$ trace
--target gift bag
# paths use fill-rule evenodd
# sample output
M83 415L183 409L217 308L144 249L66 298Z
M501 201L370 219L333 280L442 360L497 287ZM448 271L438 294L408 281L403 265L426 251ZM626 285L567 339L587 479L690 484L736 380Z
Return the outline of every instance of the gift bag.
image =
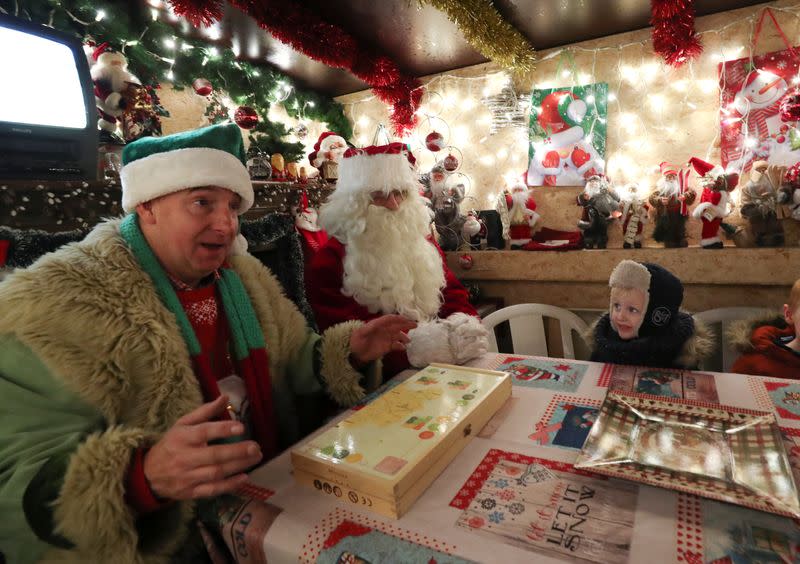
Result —
M772 165L788 166L800 160L800 132L795 121L782 121L781 116L781 104L784 99L798 93L795 81L798 71L798 52L789 42L770 9L766 7L758 21L751 46L751 56L720 63L718 67L720 92L721 162L725 169L742 173L748 171L755 160L766 160ZM753 56L766 15L773 22L786 46L784 50Z

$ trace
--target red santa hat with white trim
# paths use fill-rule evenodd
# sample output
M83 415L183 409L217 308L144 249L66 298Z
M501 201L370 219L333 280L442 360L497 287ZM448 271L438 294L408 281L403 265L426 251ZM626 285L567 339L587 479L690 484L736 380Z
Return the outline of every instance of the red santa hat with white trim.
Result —
M314 151L310 153L308 158L311 165L317 168L322 165L324 153L330 150L332 145L337 142L342 144L343 146L347 146L346 140L335 132L327 131L321 134L314 146Z
M415 167L416 160L406 144L395 142L387 145L373 146L362 148L348 148L339 164L337 185L334 194L348 194L368 193L376 191L387 193L396 190L418 191L419 187L419 182Z
M719 165L713 165L696 157L692 157L689 162L700 177L702 185L712 185L718 182L721 178L724 183L723 189L732 190L737 186L739 179L739 174L735 173L726 173L724 169Z

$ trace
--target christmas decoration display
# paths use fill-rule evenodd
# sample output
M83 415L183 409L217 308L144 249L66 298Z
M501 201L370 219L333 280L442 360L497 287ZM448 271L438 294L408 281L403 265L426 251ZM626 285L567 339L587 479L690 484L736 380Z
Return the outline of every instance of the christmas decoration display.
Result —
M782 99L779 106L779 115L782 122L795 122L800 120L800 88L792 88Z
M469 244L471 249L480 249L481 245L481 241L486 239L488 234L487 226L475 210L470 210L467 214L462 229L462 234L464 238Z
M651 25L653 26L652 37L653 48L656 53L661 56L668 65L679 67L689 60L698 57L702 52L702 46L696 34L694 24L695 13L694 6L694 0L651 0Z
M296 162L290 162L286 164L286 174L287 180L292 181L297 181L299 173L298 171L298 167Z
M308 127L304 124L300 123L293 128L292 132L298 139L302 140L306 138L308 134Z
M287 178L285 167L285 161L283 155L279 153L274 153L271 157L270 162L272 169L272 180L283 181Z
M134 13L119 9L119 4L106 0L72 0L68 2L52 2L48 0L26 0L24 10L10 12L81 38L86 44L101 38L122 46L130 71L144 85L155 86L166 80L178 89L190 87L198 77L211 77L217 85L221 85L235 105L246 105L255 109L262 119L253 132L258 132L260 150L269 153L280 152L293 159L301 157L303 149L301 144L288 143L281 138L289 132L279 123L272 124L263 118L268 115L270 106L280 98L287 114L294 118L325 123L348 139L352 134L352 126L343 113L342 106L329 97L319 93L293 87L291 78L270 67L256 66L237 57L235 53L221 45L210 44L208 38L200 36L177 36L178 30L170 23L175 17L162 2L151 3L152 18L139 18ZM221 106L209 109L209 124L228 119L228 110ZM212 100L217 92L213 89L210 95Z
M730 197L729 192L736 188L740 176L736 173L726 173L720 165L715 166L698 158L692 157L690 162L697 174L701 177L700 182L703 187L700 202L693 212L693 217L701 219L702 224L701 239L700 243L703 248L712 249L723 248L723 243L719 236L722 220L729 214L728 205Z
M647 220L650 207L640 189L638 184L634 183L630 183L624 187L624 196L622 200L622 208L621 213L623 240L623 248L642 248L643 228Z
M583 208L581 218L578 222L578 228L583 232L584 248L591 249L595 247L602 249L607 248L608 235L607 230L610 222L620 216L620 198L613 189L608 179L604 175L594 174L588 178L583 191L577 198L577 204Z
M444 138L442 134L436 131L433 131L425 137L425 144L427 149L433 152L437 152L444 148L445 144Z
M299 182L303 184L304 184L308 183L308 177L307 173L306 168L301 166L299 170Z
M434 222L440 246L443 250L450 251L458 250L462 242L462 231L466 218L460 213L460 204L464 197L464 187L460 185L447 187L447 172L441 164L436 164L431 170L427 177L423 179L423 185L427 185L421 195L429 201L434 214Z
M169 117L169 112L162 106L155 87L130 84L127 89L125 96L128 102L126 108L121 117L123 140L127 143L146 136L161 136L162 130L161 117Z
M213 91L213 85L208 79L199 77L192 82L192 86L195 92L196 93L201 96L206 96L210 95Z
M608 86L605 82L591 85L566 88L536 89L532 93L530 126L529 131L530 138L529 161L527 180L528 185L580 185L589 177L603 172L605 165L605 122Z
M741 190L741 215L748 219L750 232L757 246L782 246L784 242L784 236L783 229L777 217L777 206L778 188L771 178L767 171L769 164L765 161L755 161L753 165L749 182Z
M117 134L117 119L121 117L129 101L125 96L130 85L139 85L139 80L127 70L127 60L123 54L112 50L108 43L104 43L95 48L92 56L95 62L91 68L91 75L94 86L94 95L99 116L98 125L101 131L101 141L121 141Z
M318 214L317 210L309 205L308 197L304 189L300 202L294 210L295 224L298 233L300 234L306 263L310 261L313 256L328 240L328 234L318 225Z
M344 138L336 133L330 131L326 131L321 134L314 146L314 151L310 153L308 158L311 165L318 169L322 178L330 182L335 182L338 178L338 164L348 147Z
M483 105L489 109L491 113L491 120L489 130L490 135L494 135L500 130L507 127L518 127L523 128L527 126L529 115L529 109L530 105L527 96L518 95L514 89L513 85L509 81L498 94L486 96L482 97L481 101Z
M259 114L251 107L245 106L241 106L236 109L234 116L234 122L240 127L244 129L251 129L255 127L259 120Z
M251 179L256 180L267 180L271 179L272 169L269 156L251 148L248 151L248 158L246 165Z
M260 115L257 124L251 129L248 137L250 142L250 147L259 151L265 154L281 153L287 161L291 162L299 160L304 155L304 147L302 143L298 142L292 143L281 140L290 133L288 129L284 124L263 119L262 120Z
M445 13L459 28L464 37L476 50L502 67L521 74L533 70L535 57L533 48L523 35L501 16L492 3L484 0L419 0L419 4L428 4Z
M771 10L767 8L762 13L757 24L752 46L753 52L766 15L770 16L786 46L785 50L720 63L719 68L721 136L720 146L722 166L727 170L748 171L754 160L766 160L770 165L789 166L800 160L800 145L791 140L800 137L794 125L790 125L783 117L790 118L796 93L790 92L790 85L800 70L800 59L779 26Z
M531 241L533 231L541 216L536 211L537 205L525 183L518 181L511 186L511 193L505 195L505 205L508 211L509 231L510 244L512 249L522 247Z
M689 213L688 207L692 205L696 198L696 192L690 189L688 183L689 170L666 162L660 163L661 177L656 184L656 188L650 195L648 201L655 214L656 222L653 237L656 241L663 243L667 248L688 247L686 224Z
M374 50L360 44L358 40L338 25L322 19L316 12L300 3L277 0L263 0L259 2L248 2L244 0L234 0L230 3L252 17L278 40L314 59L334 68L345 68L372 87L374 93L381 101L392 106L391 118L395 131L401 135L416 124L416 113L422 94L420 82L415 78L402 72L394 61L385 55L376 55ZM190 21L207 23L220 20L223 12L221 3L199 3L193 0L169 0L176 14L187 17Z
M784 177L784 181L780 189L778 196L778 202L780 206L777 210L779 219L791 218L800 221L800 161L787 170Z

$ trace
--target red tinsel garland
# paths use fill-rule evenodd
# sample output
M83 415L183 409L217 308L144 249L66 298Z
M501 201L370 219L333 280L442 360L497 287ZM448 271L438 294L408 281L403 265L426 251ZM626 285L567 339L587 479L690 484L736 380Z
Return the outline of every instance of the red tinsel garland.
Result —
M696 34L694 26L694 0L651 0L651 23L653 27L652 38L653 48L656 53L662 56L667 64L678 67L701 53L703 48Z
M293 0L231 0L231 4L251 16L277 39L310 57L331 67L347 69L370 86L381 101L392 106L390 113L395 134L401 135L416 125L416 114L423 92L421 84L417 79L402 72L394 61L367 48L341 27L323 20L317 15ZM222 11L217 3L200 0L169 0L176 14L187 18L191 23L207 25L222 17Z

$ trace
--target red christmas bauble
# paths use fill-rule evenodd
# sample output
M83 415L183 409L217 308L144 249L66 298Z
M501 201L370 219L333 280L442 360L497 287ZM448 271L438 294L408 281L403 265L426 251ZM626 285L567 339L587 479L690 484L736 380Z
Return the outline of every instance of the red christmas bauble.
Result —
M203 96L207 96L213 92L213 86L211 82L207 79L203 78L196 78L192 84L194 91L199 95Z
M256 111L252 107L244 106L239 106L235 112L234 117L235 124L244 129L251 129L255 127L259 121L259 117Z
M779 135L778 137L777 135L776 141L779 143L784 143L786 139L785 135Z
M471 269L473 265L473 257L469 254L466 253L459 256L458 261L462 269L467 270Z
M794 188L800 187L800 161L791 166L786 172L784 177L785 181L791 185Z
M448 172L452 172L456 170L459 166L459 162L457 158L452 154L448 154L445 158L443 162L444 167Z
M779 114L782 121L787 122L792 122L800 120L800 89L796 88L786 94L779 104Z
M433 131L427 135L425 139L425 142L427 149L433 152L437 152L441 150L445 145L444 141L444 137L438 131Z

